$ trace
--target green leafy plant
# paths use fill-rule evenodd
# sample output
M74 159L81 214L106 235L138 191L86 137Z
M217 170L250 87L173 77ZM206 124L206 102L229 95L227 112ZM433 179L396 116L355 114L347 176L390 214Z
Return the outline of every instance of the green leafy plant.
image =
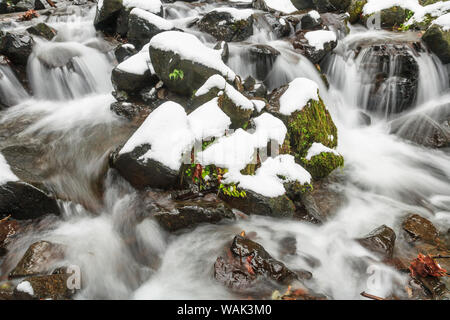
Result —
M243 190L239 191L235 184L227 185L226 185L222 183L219 186L219 191L220 191L225 195L230 197L239 198L245 198L247 195L245 191Z
M178 69L174 69L172 73L169 74L169 79L172 80L177 80L181 79L181 81L184 77L184 73L183 71Z

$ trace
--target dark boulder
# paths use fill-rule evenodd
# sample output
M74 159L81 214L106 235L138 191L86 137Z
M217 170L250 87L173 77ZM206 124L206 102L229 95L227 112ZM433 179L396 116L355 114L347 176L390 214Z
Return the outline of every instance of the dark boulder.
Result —
M306 14L300 19L302 31L303 30L318 30L322 29L322 20L320 17L320 15L318 18L314 16L311 14Z
M309 9L314 7L314 0L291 0L292 4L299 10Z
M4 32L0 32L0 53L6 56L14 63L18 65L25 66L27 65L28 57L31 55L34 43L33 39L29 35L25 34L18 33Z
M128 94L136 94L142 89L147 86L149 86L153 83L156 83L156 81L152 81L152 76L150 70L146 70L143 74L133 73L126 70L121 69L120 64L118 67L114 68L111 74L111 80L116 91L124 91Z
M393 255L396 236L395 232L390 228L384 225L383 225L372 231L364 237L357 240L362 246L369 250L373 252L381 258L385 260L391 259Z
M307 57L313 64L317 64L321 62L330 52L332 52L337 45L337 41L330 41L323 44L323 48L314 46L310 44L308 40L305 36L307 32L302 30L298 32L297 31L296 36L293 40L293 47L300 53ZM308 31L311 32L323 32L326 30L317 30L315 31Z
M177 185L179 175L177 171L171 169L158 161L151 159L144 160L140 159L151 147L147 144L136 147L132 152L120 154L116 152L111 155L111 166L117 170L132 186L138 189L143 189L147 187L166 189L170 189Z
M203 223L217 223L225 219L230 220L234 219L234 214L223 202L211 202L187 201L185 202L178 202L176 206L175 212L164 212L156 214L155 217L159 224L165 229L172 232L187 228L191 228Z
M212 35L219 41L225 41L229 42L234 41L244 41L253 34L253 18L251 15L245 19L241 19L239 20L235 19L231 13L225 11L213 10L205 15L198 23L198 28L202 31Z
M117 22L117 18L120 12L123 7L122 0L104 0L99 2L97 5L96 14L94 21L94 25L97 30L101 30L113 34L115 31Z
M45 193L41 190L29 184L18 181L10 181L0 186L0 219L10 215L16 220L33 219L39 218L45 215L50 214L59 215L60 213L56 200Z
M56 244L46 241L40 241L32 244L27 250L21 259L9 275L10 278L16 278L28 276L39 275L45 274L50 272L56 263L64 258L64 249L62 245Z

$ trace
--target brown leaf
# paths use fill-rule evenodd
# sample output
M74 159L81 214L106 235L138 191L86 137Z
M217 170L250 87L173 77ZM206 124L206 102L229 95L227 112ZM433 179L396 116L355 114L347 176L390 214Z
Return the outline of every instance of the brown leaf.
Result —
M419 253L418 257L411 262L409 269L412 277L416 277L417 275L421 277L425 277L429 276L434 277L439 277L446 276L447 272L445 269L441 268L439 264L429 255L424 255Z

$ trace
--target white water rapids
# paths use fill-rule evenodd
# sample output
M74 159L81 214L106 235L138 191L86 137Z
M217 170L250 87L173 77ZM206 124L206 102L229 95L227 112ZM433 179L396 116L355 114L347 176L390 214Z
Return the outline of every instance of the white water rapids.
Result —
M152 219L138 220L137 192L120 178L109 172L101 188L95 185L107 165L109 152L131 135L132 128L108 109L113 100L110 74L115 62L111 55L102 53L92 43L104 41L97 37L92 23L96 10L92 10L77 10L67 15L52 16L47 23L58 30L58 36L51 42L42 41L37 44L28 63L28 71L34 95L29 97L5 67L0 65L0 95L7 91L15 105L1 112L0 127L14 126L14 130L0 144L1 148L13 144L36 142L48 144L48 152L45 156L46 182L60 197L63 216L61 220L49 222L50 228L27 235L14 244L15 256L10 263L16 261L30 244L38 240L47 240L67 245L67 262L81 267L83 288L75 297L81 299L224 299L235 297L213 278L213 264L225 245L243 230L257 233L256 239L269 253L292 269L305 269L312 272L314 278L306 281L307 287L334 299L360 299L360 292L368 290L368 265L377 268L381 281L370 293L379 296L387 296L397 291L407 280L405 276L378 261L376 257L353 241L385 223L399 233L401 218L412 211L430 219L442 232L450 226L450 155L448 150L421 147L389 133L389 120L373 117L371 126L361 126L358 116L358 95L363 89L358 72L358 59L354 60L345 46L359 37L390 39L392 33L361 30L353 30L327 62L327 74L331 88L326 88L315 66L304 57L294 52L290 43L272 39L259 29L247 42L270 45L281 52L266 82L270 89L281 86L300 76L309 78L320 84L320 92L338 127L339 142L338 151L345 157L345 167L340 173L343 182L334 186L346 195L347 202L323 225L257 216L227 224L201 226L178 235L168 235ZM410 113L449 109L450 99L447 71L434 56L425 53L416 57L420 70L418 103ZM165 18L186 21L213 7L202 8L180 3L165 4ZM240 53L248 43L230 44L229 66L244 78L254 71ZM297 242L297 255L281 256L279 241L287 236L294 237ZM43 68L44 64L63 62L72 58L72 68ZM196 35L213 47L211 38L196 31ZM103 201L98 201L95 192L103 192ZM133 246L129 245L129 238L137 238ZM23 27L14 24L11 29Z

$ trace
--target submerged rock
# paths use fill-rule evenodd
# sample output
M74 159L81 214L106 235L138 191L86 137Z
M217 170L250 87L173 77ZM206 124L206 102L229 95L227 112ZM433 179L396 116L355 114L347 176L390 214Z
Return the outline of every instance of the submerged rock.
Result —
M271 71L276 60L280 54L280 52L272 47L265 45L252 45L249 50L252 62L256 64L256 77L260 80L265 80Z
M165 229L172 232L187 228L191 228L203 223L217 223L225 219L231 220L235 217L232 211L222 202L210 202L187 201L183 202L178 202L176 206L175 212L166 212L158 213L154 216L161 226Z
M29 219L36 219L48 214L60 215L60 211L55 199L49 196L41 190L29 184L18 181L10 181L0 186L0 219L10 215L14 219L20 220Z
M393 255L394 248L396 237L395 232L390 228L385 225L383 225L372 231L364 237L357 240L362 246L378 255L385 260L391 259Z
M225 41L229 42L236 41L244 41L253 34L253 18L251 14L240 19L240 17L236 18L233 14L232 8L230 8L230 12L226 11L213 10L205 15L198 23L198 28L202 31L212 35L219 41ZM233 9L239 13L243 12L236 9Z
M54 264L63 259L64 255L63 246L46 241L38 241L40 242L33 243L27 250L24 255L13 270L10 272L9 277L12 278L44 274L48 273L54 265Z

